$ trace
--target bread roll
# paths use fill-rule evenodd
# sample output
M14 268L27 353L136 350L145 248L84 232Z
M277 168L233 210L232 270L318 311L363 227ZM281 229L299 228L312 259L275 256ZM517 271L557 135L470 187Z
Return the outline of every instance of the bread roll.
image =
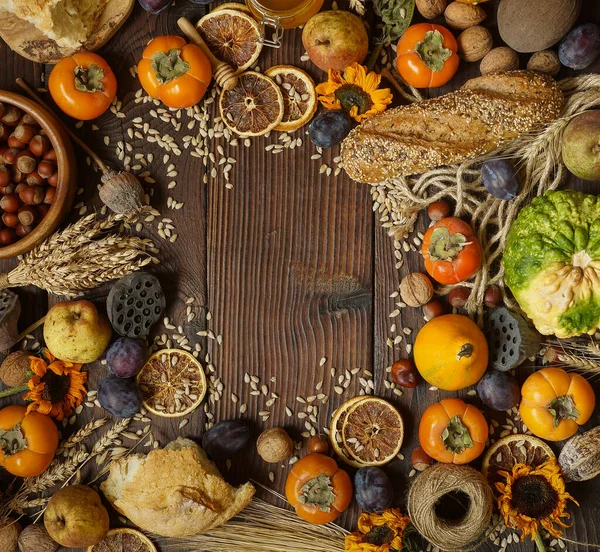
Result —
M554 120L559 116L564 100L557 83L550 76L524 71L487 75L470 80L458 91L436 98L392 109L368 119L352 131L343 142L341 155L344 168L351 178L360 182L377 183L390 178L422 173L440 166L457 164L480 155L488 153L518 137Z
M55 40L60 47L79 48L94 31L109 0L0 0L0 11L6 11L14 14L18 17L31 23L49 38Z

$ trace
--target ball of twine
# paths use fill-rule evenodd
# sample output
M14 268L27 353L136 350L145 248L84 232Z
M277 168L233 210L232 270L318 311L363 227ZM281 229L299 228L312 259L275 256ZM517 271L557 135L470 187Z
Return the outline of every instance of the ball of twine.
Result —
M416 479L409 490L407 502L408 513L415 528L432 544L445 551L459 551L473 550L489 525L491 520L493 504L493 495L485 477L481 473L470 467L450 464L437 464L423 471ZM461 518L449 520L439 517L436 512L436 504L446 495L453 492L465 493L469 500L467 511Z

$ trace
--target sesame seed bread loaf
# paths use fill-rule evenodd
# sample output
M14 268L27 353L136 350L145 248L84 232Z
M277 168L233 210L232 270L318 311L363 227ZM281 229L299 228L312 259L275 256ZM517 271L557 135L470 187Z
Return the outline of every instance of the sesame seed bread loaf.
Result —
M188 439L178 438L162 449L155 449L146 455L135 454L112 462L107 480L101 484L101 490L114 508L142 529L167 537L181 537L207 532L231 519L251 502L255 489L249 482L235 489L224 481L216 467L197 444Z
M0 11L10 12L34 25L49 38L55 40L60 47L79 48L95 30L98 22L109 0L0 0Z
M564 100L562 93L554 80L550 76L524 71L487 75L470 80L459 90L436 98L395 108L370 118L354 129L343 142L341 155L344 168L351 178L360 182L377 183L389 178L422 173L440 166L456 164L483 154L488 153L516 138L554 120L559 116Z

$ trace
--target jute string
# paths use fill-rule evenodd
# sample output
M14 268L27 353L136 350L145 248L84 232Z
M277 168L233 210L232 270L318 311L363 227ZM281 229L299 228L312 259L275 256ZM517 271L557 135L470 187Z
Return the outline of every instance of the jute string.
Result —
M415 480L409 490L407 501L408 513L415 528L432 544L445 551L467 551L474 550L480 544L491 521L493 502L492 492L484 476L473 468L451 464L437 464L423 471ZM456 521L440 518L436 512L436 505L444 496L454 492L461 492L467 495L469 503L466 513Z
M504 294L503 270L500 259L505 246L508 232L520 209L535 196L559 187L567 171L562 163L561 154L562 136L567 125L573 117L587 110L600 106L600 75L590 74L562 80L559 84L565 96L565 104L560 118L554 121L539 131L519 138L507 145L489 154L465 162L460 165L436 169L422 175L390 179L372 187L374 210L380 214L380 220L395 240L400 243L408 238L414 228L419 212L435 201L450 199L456 203L455 215L470 221L482 245L484 257L483 267L472 281L460 283L474 289L465 307L471 315L477 313L481 316L485 291L492 284L498 285ZM520 169L523 183L519 196L511 201L503 201L490 196L483 186L480 173L481 164L491 157L499 157L513 160ZM440 294L447 294L453 286L444 286L438 290Z

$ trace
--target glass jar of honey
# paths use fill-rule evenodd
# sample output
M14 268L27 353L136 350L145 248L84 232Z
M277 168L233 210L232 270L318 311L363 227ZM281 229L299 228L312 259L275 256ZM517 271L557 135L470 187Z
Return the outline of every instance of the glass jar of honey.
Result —
M261 38L263 44L277 48L280 47L284 29L289 29L297 27L304 24L321 9L325 0L246 0L246 3L252 14L260 24ZM272 36L267 39L266 32L269 26L272 30Z

